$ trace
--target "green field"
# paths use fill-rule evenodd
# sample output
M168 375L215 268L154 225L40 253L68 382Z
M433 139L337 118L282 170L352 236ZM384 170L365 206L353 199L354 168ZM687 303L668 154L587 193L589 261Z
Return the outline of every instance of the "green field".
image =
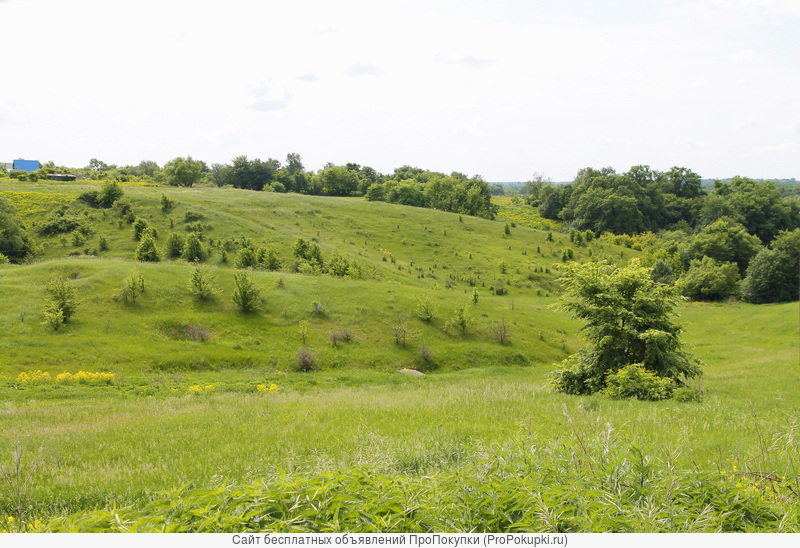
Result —
M4 178L0 190L34 231L62 203L90 229L83 233L37 237L40 255L30 264L0 266L0 463L8 473L16 446L22 451L21 476L32 470L21 512L6 492L0 498L1 529L17 530L20 515L31 530L367 531L800 531L800 340L797 305L697 304L681 306L679 319L695 355L706 364L704 376L693 385L704 392L703 402L643 402L555 394L546 385L553 364L584 345L576 324L556 308L562 251L571 245L565 234L525 226L521 212L507 236L502 216L496 221L348 198L329 198L220 189L180 189L134 185L122 186L135 214L157 229L162 247L171 231L184 234L198 216L209 257L204 266L220 289L216 299L199 303L187 289L194 266L180 260L136 264L132 225L114 209L96 210L73 200L92 185L15 182ZM250 272L265 301L260 311L242 315L231 300L237 243L244 237L275 248L284 262L283 270ZM318 243L326 259L337 253L360 264L361 276L340 278L292 272L292 248L299 237ZM56 275L72 280L79 302L76 315L57 333L42 322L45 286ZM574 249L575 261L604 256L626 261L638 252L596 241ZM136 268L146 281L146 291L132 304L119 299L125 278ZM297 354L303 347L314 355L318 368L312 372L297 372ZM450 325L456 307L466 305L470 317L466 330ZM416 304L427 297L436 313L429 323L418 318ZM400 367L425 371L424 378L394 373ZM159 206L162 193L177 203L168 213ZM500 343L497 329L507 324L507 341ZM100 379L79 372L113 374ZM98 250L101 236L109 250Z

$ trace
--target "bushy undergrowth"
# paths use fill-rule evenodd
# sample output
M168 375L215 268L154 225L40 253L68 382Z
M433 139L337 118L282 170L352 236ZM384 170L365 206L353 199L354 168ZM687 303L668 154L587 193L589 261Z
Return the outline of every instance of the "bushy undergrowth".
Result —
M722 471L702 471L674 468L671 463L643 453L633 446L585 446L586 454L563 445L521 444L488 460L474 463L433 476L408 476L382 473L358 467L301 477L288 477L247 485L224 484L215 488L193 488L186 486L167 493L140 507L96 510L55 519L41 526L43 531L100 532L227 532L250 531L296 532L497 532L703 532L800 531L800 502L797 479Z

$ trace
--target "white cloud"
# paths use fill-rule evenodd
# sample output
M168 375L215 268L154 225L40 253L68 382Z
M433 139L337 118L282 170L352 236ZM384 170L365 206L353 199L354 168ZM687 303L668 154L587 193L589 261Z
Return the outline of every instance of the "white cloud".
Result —
M238 0L218 4L168 0L148 0L127 4L90 0L1 2L0 20L37 18L36 41L25 28L5 27L0 37L0 51L14 51L16 65L33 68L48 78L18 78L4 88L0 119L0 150L75 165L95 156L120 165L151 158L161 163L181 154L220 163L240 154L264 158L298 151L313 170L327 161L354 161L386 171L405 163L441 170L481 173L490 180L523 179L540 170L557 180L570 179L581 167L610 165L626 170L631 164L685 165L706 176L727 176L735 166L745 175L772 161L790 176L800 176L800 161L789 154L797 140L799 115L796 18L795 3L764 0L672 2L621 10L618 3L605 4L602 11L592 2L549 3L508 0L496 3L432 1L254 3Z

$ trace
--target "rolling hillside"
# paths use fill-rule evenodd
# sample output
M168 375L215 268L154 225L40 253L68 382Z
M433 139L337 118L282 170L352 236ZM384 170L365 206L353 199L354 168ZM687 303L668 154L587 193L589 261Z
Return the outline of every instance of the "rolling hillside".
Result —
M16 207L31 230L40 230L58 210L62 218L77 219L86 229L39 237L40 254L32 264L4 266L0 277L4 338L3 367L10 375L27 369L178 370L263 367L291 368L301 345L301 322L308 322L307 342L321 368L351 366L393 370L399 367L456 369L492 364L550 364L576 348L575 326L551 307L557 288L558 264L568 243L558 233L548 242L548 232L515 225L506 235L504 223L436 211L346 198L329 198L210 188L180 189L130 185L122 187L133 214L120 215L120 208L94 209L75 199L82 193L98 187L93 185L5 182L0 193ZM133 215L156 229L161 250L172 231L184 235L196 230L209 254L203 270L216 279L220 294L210 302L196 302L187 288L194 266L181 259L150 263L134 262ZM235 258L245 237L258 246L273 246L284 265L279 272L252 271L265 303L256 314L241 314L231 300ZM57 333L41 323L46 282L59 275L72 280L80 304L76 316ZM360 266L356 278L297 273L293 249L298 237L318 244L326 261L336 254ZM119 300L125 277L136 268L146 281L146 292L133 304ZM617 257L634 252L600 242L574 249L575 260L585 260L590 253ZM466 330L446 327L458 305L467 305L469 323ZM429 299L435 315L426 323L416 316L418 300ZM351 340L332 345L331 332L345 331ZM494 331L505 323L508 341L500 345ZM161 207L162 195L175 204L167 213ZM394 334L397 328L406 329L405 343ZM419 352L424 342L430 354L427 360ZM108 251L100 251L100 239L105 239Z

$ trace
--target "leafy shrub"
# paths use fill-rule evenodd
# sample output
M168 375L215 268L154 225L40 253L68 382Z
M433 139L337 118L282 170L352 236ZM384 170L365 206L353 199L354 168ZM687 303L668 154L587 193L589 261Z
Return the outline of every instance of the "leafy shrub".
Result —
M168 238L165 245L165 251L168 257L173 258L179 257L183 254L185 241L184 237L178 233L172 232Z
M749 264L741 289L742 299L754 303L785 302L797 300L800 295L800 228L791 232L783 232L776 237L769 249L761 250Z
M214 277L199 267L196 267L190 276L189 289L192 295L196 298L203 301L212 299L219 292L214 283Z
M704 393L699 390L683 386L685 387L678 387L674 390L673 395L673 399L680 402L701 402L704 397Z
M661 377L673 379L679 385L682 378L690 378L702 375L701 363L684 351L680 336L682 329L671 321L674 308L680 300L673 287L653 282L649 269L642 267L635 258L627 267L618 267L605 261L581 264L567 263L561 281L565 288L561 306L574 317L587 323L584 330L592 346L568 357L550 374L550 382L556 390L572 394L590 394L604 389L608 376L632 364L643 364L644 369Z
M447 324L447 327L459 329L462 333L465 333L471 321L468 311L468 306L465 304L461 304L456 307L450 320Z
M137 261L150 262L156 262L160 261L160 254L156 245L155 239L149 234L143 236L140 243L135 252L135 258Z
M47 284L46 290L49 296L45 304L46 322L52 326L59 316L63 324L67 323L77 310L78 303L75 297L75 291L71 283L62 277L56 277ZM54 327L55 331L59 328Z
M264 255L261 259L262 266L267 270L272 271L276 271L281 269L282 265L282 261L278 255L276 250L272 245L266 248Z
M739 279L739 270L736 264L731 262L721 263L710 257L705 256L700 260L692 260L689 270L676 283L676 288L685 296L697 301L714 301L724 299L736 293Z
M322 271L324 271L324 260L319 245L315 242L309 242L299 237L295 244L294 251L294 256L300 259L307 261L311 266L319 268Z
M416 302L416 314L418 318L424 322L429 323L434 319L436 312L432 299L428 296L420 296Z
M94 190L92 191L88 191L83 193L78 196L77 200L82 202L88 205L93 208L99 208L101 207L98 199L99 195L99 191Z
M606 379L606 387L603 393L615 399L632 398L648 401L656 401L670 398L675 390L675 383L672 379L658 376L654 373L645 369L642 363L636 363L627 366L614 373L609 374Z
M207 254L200 241L196 233L190 233L187 238L183 250L183 257L189 262L201 262L206 259Z
M63 312L61 309L54 309L47 307L44 311L44 323L49 326L55 331L58 331L65 322Z
M144 232L148 227L149 225L146 220L141 218L137 218L133 224L133 232L134 230L133 236L134 240L139 241L143 238Z
M254 268L258 266L258 258L256 249L252 247L248 246L240 249L235 258L233 267L242 269L247 268Z
M100 191L97 196L97 202L99 206L104 209L111 208L117 200L118 200L123 196L123 192L119 185L115 182L105 182L102 186Z
M44 236L70 233L82 227L82 219L74 215L67 214L66 209L59 209L48 216L39 228L39 234Z
M162 193L160 202L162 210L166 213L173 209L175 205L175 201L169 198L164 194Z
M145 291L145 281L139 270L135 269L129 272L129 275L123 280L123 288L120 295L123 301L127 303L128 302L135 303L138 295Z
M190 210L185 212L184 217L184 222L189 223L200 221L206 217L202 213L192 210Z
M150 235L153 239L157 240L159 236L157 228L153 226L148 226L144 231L142 234L142 238L146 235Z
M234 282L235 286L232 298L233 301L239 308L241 312L248 313L256 311L261 306L261 290L255 286L254 280L244 272L234 273Z
M203 232L206 230L206 226L200 221L196 221L185 224L185 228L188 232L192 232L197 233L200 238L202 239Z
M355 260L349 260L343 257L336 252L335 251L330 260L328 267L328 271L332 276L343 277L347 276L354 277L359 277L361 273L360 267Z

